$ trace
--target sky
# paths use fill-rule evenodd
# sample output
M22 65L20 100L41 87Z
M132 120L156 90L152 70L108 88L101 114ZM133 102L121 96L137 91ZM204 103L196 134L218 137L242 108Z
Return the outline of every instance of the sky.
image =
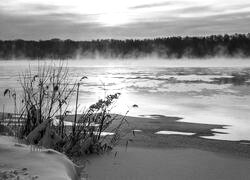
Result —
M107 39L132 39L153 38L171 36L201 36L215 34L223 34L246 33L250 32L250 0L0 0L0 39L13 39L40 40L56 38L78 40Z

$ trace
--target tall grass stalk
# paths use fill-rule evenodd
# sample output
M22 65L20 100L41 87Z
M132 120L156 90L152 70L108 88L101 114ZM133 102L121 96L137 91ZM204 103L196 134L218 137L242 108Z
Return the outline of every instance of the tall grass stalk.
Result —
M80 155L84 153L99 153L103 151L109 150L121 139L120 130L126 119L127 112L125 116L115 115L111 113L112 108L114 103L118 100L120 93L111 94L95 103L79 114L78 104L80 89L83 80L88 78L84 76L78 81L73 81L70 77L68 67L60 63L59 66L51 65L38 66L37 70L30 68L20 75L20 80L22 91L21 96L21 106L18 121L18 128L15 128L17 134L19 138L24 139L30 144L52 148L70 155ZM17 97L15 91L5 90L4 95L9 94L9 97L12 97L14 104L14 114L17 114ZM70 114L69 105L73 96L76 96L74 114ZM102 134L106 129L115 134L112 136L107 136L103 137ZM72 127L64 125L66 121L72 121ZM114 121L116 125L112 125Z

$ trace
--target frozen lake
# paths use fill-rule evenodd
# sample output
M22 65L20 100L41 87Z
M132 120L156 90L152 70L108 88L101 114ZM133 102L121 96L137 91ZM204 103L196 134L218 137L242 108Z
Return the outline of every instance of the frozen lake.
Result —
M80 88L80 99L81 109L91 104L96 102L99 98L103 98L105 94L120 92L121 96L114 109L114 112L124 114L133 104L137 104L140 108L131 109L129 116L135 116L157 114L169 116L174 116L183 117L182 121L191 122L228 125L226 129L218 131L228 133L226 134L218 134L211 138L231 140L250 140L250 60L224 60L220 59L214 60L164 60L118 60L114 61L104 60L74 60L68 61L69 71L71 79L78 79L84 75L88 77ZM30 66L34 67L39 63L36 61L0 61L0 91L2 95L0 96L1 108L5 105L5 110L11 112L12 103L8 97L3 97L3 93L6 88L15 88L17 92L20 92L19 80L19 74ZM72 109L74 108L72 103Z

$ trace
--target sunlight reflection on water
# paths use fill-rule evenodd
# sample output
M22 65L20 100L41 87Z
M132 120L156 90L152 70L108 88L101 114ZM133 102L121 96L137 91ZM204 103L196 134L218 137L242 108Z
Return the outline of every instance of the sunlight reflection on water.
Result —
M233 68L222 68L223 62L219 63L220 68L199 68L208 66L213 67L214 63L209 64L199 61L178 61L175 63L172 61L168 61L169 67L166 63L162 67L146 66L149 60L142 66L134 66L134 62L125 61L119 65L115 66L115 63L100 63L94 60L96 67L83 61L69 61L68 64L71 78L76 80L83 75L87 75L88 79L84 80L84 84L80 88L80 97L79 102L81 105L80 109L90 105L106 95L104 91L108 94L119 92L122 94L114 109L114 112L124 114L134 104L138 104L139 108L135 109L131 109L129 115L134 116L156 114L183 117L182 121L202 123L230 125L225 130L219 130L230 134L218 134L212 138L235 140L250 139L250 113L249 109L250 99L250 94L249 85L245 84L238 86L228 83L214 83L214 78L232 78L232 73L246 72L250 74L250 65L249 61L230 61ZM37 61L7 61L2 61L0 69L0 90L3 92L5 88L14 88L18 91L20 91L19 83L17 81L20 73L27 68L29 64L33 65L37 65ZM12 104L8 98L0 96L1 106L5 105L5 110L10 111ZM196 64L197 68L190 68ZM230 62L225 65L230 66ZM74 108L73 103L70 108ZM242 66L246 68L238 68Z

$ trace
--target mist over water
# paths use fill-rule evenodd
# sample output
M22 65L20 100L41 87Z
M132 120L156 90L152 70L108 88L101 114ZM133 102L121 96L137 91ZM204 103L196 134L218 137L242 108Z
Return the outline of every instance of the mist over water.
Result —
M250 101L250 59L225 59L221 58L213 59L187 59L169 60L155 59L151 57L143 59L111 59L69 60L64 62L69 68L69 76L74 80L80 79L83 75L89 76L80 88L80 110L88 106L108 94L119 92L122 94L114 109L114 112L123 114L134 104L138 104L139 108L135 109L131 109L129 115L134 116L157 114L182 117L182 121L201 123L231 125L222 131L229 134L219 134L212 138L216 138L234 140L243 140L250 139L250 123L249 119L250 115L249 107ZM10 61L0 61L0 90L2 94L0 98L2 108L4 104L6 111L10 111L13 105L11 101L8 97L3 97L4 88L15 88L20 94L20 88L18 80L19 74L29 67L35 71L38 64L51 64L51 62L59 65L60 61L41 61L14 60ZM73 103L70 108L74 108Z
M4 60L0 61L1 66L3 64L7 66L16 66L17 64L21 67L25 68L29 66L35 66L39 64L49 64L53 63L57 64L62 62L70 67L132 67L136 66L145 67L250 67L250 58L220 58L196 59L183 58L181 59L160 59L154 56L150 56L146 58L130 59L79 59L61 60L63 61L57 60Z

